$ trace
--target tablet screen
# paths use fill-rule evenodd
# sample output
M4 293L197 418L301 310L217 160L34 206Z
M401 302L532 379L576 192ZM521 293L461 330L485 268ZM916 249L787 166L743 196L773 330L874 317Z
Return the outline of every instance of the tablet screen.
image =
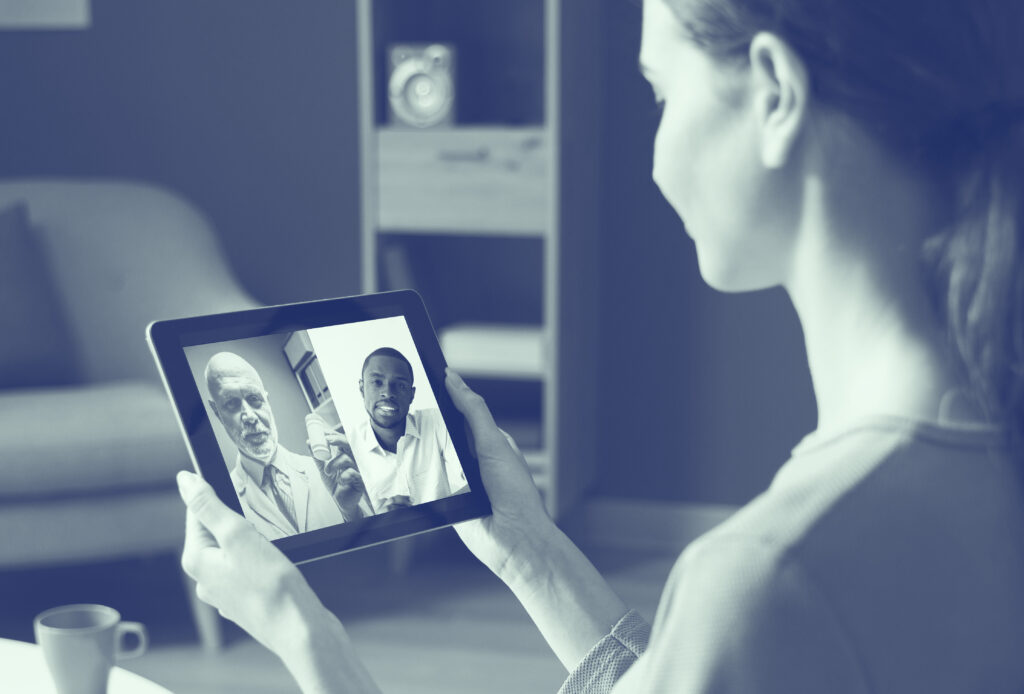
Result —
M469 451L464 422L444 388L444 358L419 296L407 291L255 309L231 313L155 322L149 329L150 341L197 467L223 500L296 561L304 561L420 532L489 513L490 507L479 476L479 466Z
M184 351L204 402L244 516L269 540L469 492L468 483L404 317L393 317L186 347Z

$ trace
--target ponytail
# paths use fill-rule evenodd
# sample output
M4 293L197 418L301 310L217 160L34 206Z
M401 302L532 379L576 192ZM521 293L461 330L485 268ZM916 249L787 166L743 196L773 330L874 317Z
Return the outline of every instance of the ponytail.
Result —
M952 228L927 243L925 252L933 267L939 297L944 297L944 307L951 345L972 395L988 419L1004 426L1015 454L1024 454L1024 103L990 107L956 123L947 142L957 149L951 155L952 187L955 208Z

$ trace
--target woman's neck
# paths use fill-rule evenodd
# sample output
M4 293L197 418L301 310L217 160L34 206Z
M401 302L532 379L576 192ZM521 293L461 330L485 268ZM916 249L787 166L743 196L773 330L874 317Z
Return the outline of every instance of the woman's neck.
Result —
M937 421L942 396L957 384L945 345L944 331L929 294L920 254L921 241L934 230L936 215L919 183L893 170L881 176L876 168L868 176L857 176L854 170L841 181L841 187L832 190L818 178L807 183L803 220L786 288L801 320L819 414L819 429L841 428L865 416L884 414Z

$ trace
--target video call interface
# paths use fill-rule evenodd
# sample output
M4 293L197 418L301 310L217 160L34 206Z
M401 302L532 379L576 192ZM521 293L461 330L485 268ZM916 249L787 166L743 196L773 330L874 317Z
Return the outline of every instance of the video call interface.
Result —
M404 317L400 316L187 347L185 355L204 403L241 507L246 518L268 539L278 539L468 492L469 486Z

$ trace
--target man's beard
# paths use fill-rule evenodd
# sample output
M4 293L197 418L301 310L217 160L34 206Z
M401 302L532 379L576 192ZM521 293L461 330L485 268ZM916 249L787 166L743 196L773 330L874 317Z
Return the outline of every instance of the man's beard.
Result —
M244 455L263 462L267 462L274 456L277 446L276 432L271 428L264 427L257 432L243 432L238 442L239 449Z
M390 400L381 400L376 403L369 415L377 425L383 428L392 429L399 427L405 419L400 406L398 403ZM381 408L385 409L381 412Z

